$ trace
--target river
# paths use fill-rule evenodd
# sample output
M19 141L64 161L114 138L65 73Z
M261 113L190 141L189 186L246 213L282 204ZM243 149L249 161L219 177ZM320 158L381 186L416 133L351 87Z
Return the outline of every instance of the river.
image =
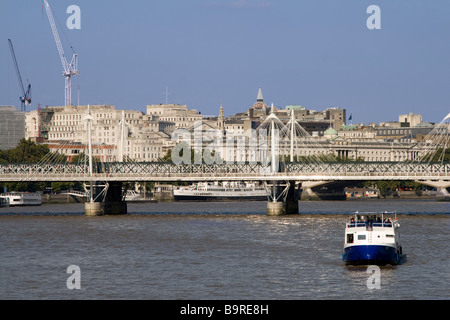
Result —
M266 202L244 202L234 203L198 202L128 203L128 216L85 217L83 204L48 204L38 207L0 208L0 241L1 245L0 276L0 299L79 299L216 300L228 299L235 300L366 299L450 299L449 257L450 203L424 200L375 200L371 201L300 201L300 215L273 217L266 216ZM367 266L353 267L345 265L341 259L346 215L357 211L396 211L401 224L401 235L404 257L400 265L380 267L379 289L368 286L369 273ZM77 280L81 289L69 289L67 268L73 264L79 268Z

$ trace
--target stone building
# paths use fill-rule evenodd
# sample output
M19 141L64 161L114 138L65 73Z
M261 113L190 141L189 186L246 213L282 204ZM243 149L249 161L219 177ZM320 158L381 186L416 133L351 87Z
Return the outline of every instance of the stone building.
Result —
M167 152L169 136L160 131L160 124L150 116L144 115L141 111L123 110L116 110L114 106L108 105L94 105L92 106L79 106L47 107L37 111L28 112L25 117L26 129L26 138L31 139L39 143L45 143L49 145L50 149L66 155L69 160L81 153L87 154L88 138L88 125L85 117L90 113L93 119L92 124L91 137L94 157L107 162L118 161L122 153L125 159L132 159L136 161L156 161Z
M147 105L147 115L152 117L154 121L158 122L159 126L159 131L163 132L169 135L176 129L186 129L192 126L194 122L202 119L202 115L198 111L194 109L188 109L186 105L170 104L162 104L158 105Z

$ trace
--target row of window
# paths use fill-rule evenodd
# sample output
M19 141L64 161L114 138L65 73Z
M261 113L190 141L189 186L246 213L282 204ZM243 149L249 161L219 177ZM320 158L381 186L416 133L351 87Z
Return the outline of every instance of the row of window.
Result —
M405 135L412 134L412 130L410 129L399 129L395 130L380 130L380 134L383 135Z
M53 117L57 120L82 120L82 115L80 114L63 114L61 115L56 115Z

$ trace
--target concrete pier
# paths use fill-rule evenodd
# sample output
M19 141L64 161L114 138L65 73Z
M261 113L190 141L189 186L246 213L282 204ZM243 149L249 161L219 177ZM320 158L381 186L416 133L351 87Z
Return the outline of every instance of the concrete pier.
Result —
M288 214L298 214L299 212L299 204L298 202L300 198L299 191L300 190L296 190L296 188L295 181L289 181L290 185L287 193L285 205L285 213Z
M85 216L120 215L127 214L127 203L124 201L122 185L122 182L111 182L108 186L106 196L102 197L96 201L92 202L88 200L85 204ZM97 188L94 189L97 190Z
M123 182L110 182L109 185L108 191L106 195L105 199L103 203L103 211L105 215L120 215L127 214L127 204L124 200L123 189Z
M101 202L86 202L85 205L85 215L88 216L101 216L103 215L102 204Z
M285 210L285 206L283 202L277 202L279 201L273 202L274 201L271 201L267 202L267 215L272 216L278 216L283 215L287 212Z
M299 214L299 204L300 194L299 190L296 190L296 186L295 181L289 181L289 185L287 191L280 182L274 181L271 187L272 195L272 201L267 201L267 215L273 216L277 215L294 214ZM282 195L282 192L286 192L285 196Z

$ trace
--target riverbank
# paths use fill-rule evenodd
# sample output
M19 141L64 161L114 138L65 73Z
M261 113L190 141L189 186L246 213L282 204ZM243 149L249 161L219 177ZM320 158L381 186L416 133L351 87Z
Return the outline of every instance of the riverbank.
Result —
M345 193L339 192L326 192L328 193L310 192L302 193L301 197L301 201L337 200L360 201L376 201L380 199L384 199L415 200L445 200L449 201L450 197L442 195L437 191L388 191L385 195L381 195L378 197L347 197Z

